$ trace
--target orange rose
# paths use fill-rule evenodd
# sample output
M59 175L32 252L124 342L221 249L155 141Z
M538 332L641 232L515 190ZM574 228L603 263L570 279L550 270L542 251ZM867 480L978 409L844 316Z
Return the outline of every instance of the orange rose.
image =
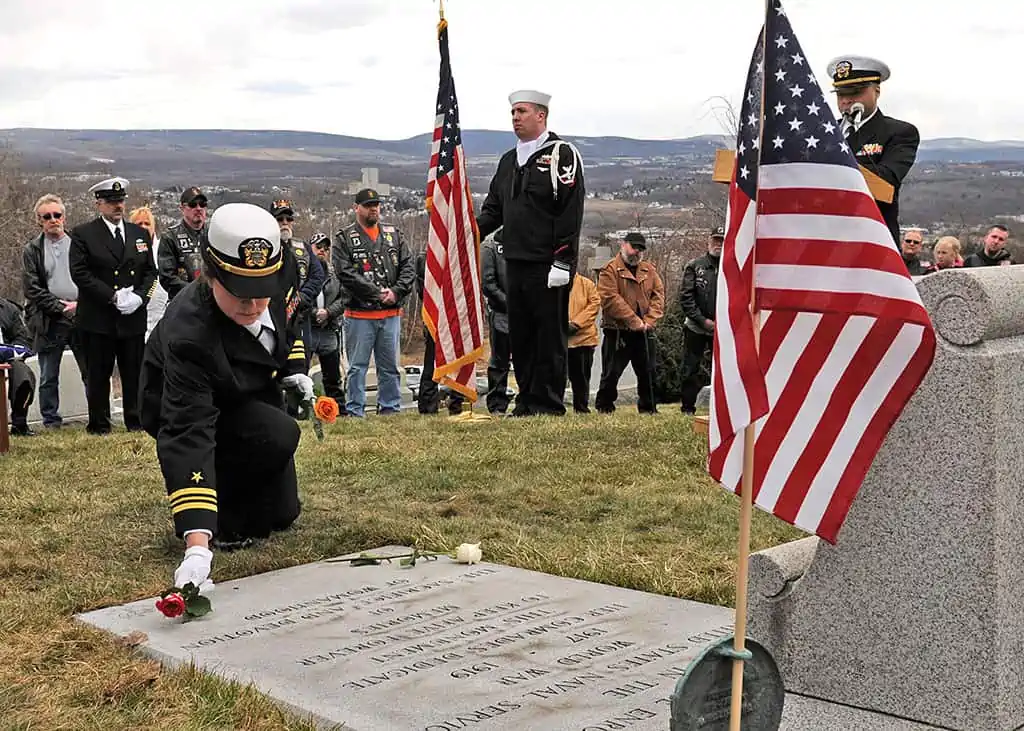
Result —
M328 397L319 397L316 401L314 407L314 414L320 421L328 423L334 423L339 415L339 407L335 399Z

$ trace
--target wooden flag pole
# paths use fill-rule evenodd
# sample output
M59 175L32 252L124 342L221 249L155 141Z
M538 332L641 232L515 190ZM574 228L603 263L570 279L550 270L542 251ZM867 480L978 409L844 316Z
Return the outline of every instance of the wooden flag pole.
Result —
M752 504L755 434L755 426L752 421L744 430L744 455L741 482L741 508L738 543L735 620L731 696L730 731L741 731L744 669L744 658L749 654L745 647L747 615L748 569ZM760 177L760 159L764 134L765 108L765 79L767 71L767 23L773 0L765 0L765 19L762 31L762 64L759 120L758 165L758 177ZM754 231L755 243L750 252L751 279L750 304L756 351L759 347L760 325L755 303L756 285L756 226L760 188L758 183L753 204L755 219Z
M444 0L438 0L439 2L439 12L440 20L444 22Z

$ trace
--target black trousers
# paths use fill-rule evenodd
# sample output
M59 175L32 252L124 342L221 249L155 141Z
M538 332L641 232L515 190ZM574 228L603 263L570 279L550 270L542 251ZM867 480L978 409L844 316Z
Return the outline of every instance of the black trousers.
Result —
M488 366L488 391L486 397L486 405L489 413L505 413L509 404L509 398L507 394L511 355L509 334L495 328L492 321L490 328L490 338L491 354Z
M87 432L97 434L109 433L111 429L110 412L110 382L116 360L122 388L122 404L125 426L130 430L141 429L139 410L139 380L145 344L145 334L124 337L88 332L82 332L88 374L86 380L86 393L88 408Z
M311 328L311 335L312 340L311 351L317 355L321 368L321 374L325 395L336 400L340 408L344 409L345 403L345 393L340 369L341 359L341 333L331 328Z
M612 413L615 409L615 402L618 395L617 388L619 380L627 364L632 364L637 379L638 399L638 412L643 413L656 413L653 390L653 348L649 342L650 335L642 331L633 331L605 329L602 345L602 371L599 388L595 401L596 409L603 413Z
M590 385L595 346L583 346L568 348L568 377L572 390L574 411L578 413L589 413L589 401Z
M33 403L36 384L36 377L30 368L21 360L16 360L9 362L10 368L7 373L8 381L8 395L10 404L11 422L12 427L23 428L27 427L27 418L29 406ZM0 404L0 408L7 407Z
M683 349L681 382L682 380L681 410L688 413L694 412L696 399L702 387L708 385L701 371L701 365L706 352L713 348L713 335L705 335L686 328L684 332L684 344Z
M547 282L550 264L507 260L507 299L511 356L518 388L514 415L523 416L544 414L565 415L564 397L565 391L568 342L568 308L570 285L549 289Z
M436 344L425 326L423 330L425 344L423 369L418 391L417 406L420 414L434 414L438 412L440 400L440 391L438 385L433 379ZM464 395L452 389L448 407L450 414L460 414L465 400Z
M218 514L218 538L223 541L236 541L248 538L264 538L272 532L289 528L300 513L294 457L299 441L300 431L295 421L280 407L255 399L229 411L221 412L216 425L215 467L217 474Z

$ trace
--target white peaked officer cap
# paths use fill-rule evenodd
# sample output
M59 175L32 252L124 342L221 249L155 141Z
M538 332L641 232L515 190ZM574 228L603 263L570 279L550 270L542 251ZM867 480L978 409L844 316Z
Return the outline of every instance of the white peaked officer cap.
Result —
M512 107L518 103L530 103L546 107L550 107L551 96L542 92L534 90L519 90L509 94L509 102Z
M848 55L835 57L827 66L827 73L831 77L834 90L850 89L851 91L860 89L870 84L885 82L890 76L890 70L887 64L877 59L865 56Z
M89 192L94 194L96 199L100 199L117 201L126 198L129 185L129 181L121 177L114 177L102 181L90 187Z
M211 217L202 247L204 259L214 275L232 295L242 298L269 298L284 292L289 267L285 266L278 222L268 211L256 205L245 203L231 203L219 207Z

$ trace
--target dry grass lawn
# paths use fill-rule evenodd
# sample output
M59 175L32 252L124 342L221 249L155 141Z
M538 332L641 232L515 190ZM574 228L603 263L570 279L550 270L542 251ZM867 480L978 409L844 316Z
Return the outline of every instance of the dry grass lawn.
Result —
M731 605L738 502L705 477L703 438L693 433L690 420L667 407L661 416L644 418L623 408L616 415L463 424L413 415L336 423L320 445L306 423L298 461L305 511L294 529L254 550L215 556L214 579L221 581L382 545L419 543L428 550L449 550L463 541L482 541L486 560L578 578L725 605ZM179 731L312 729L307 723L284 714L257 692L190 671L167 672L99 632L77 625L72 614L153 596L167 585L183 550L173 535L152 439L123 433L99 439L75 429L14 441L12 452L0 460L0 727L12 731L112 730L169 728ZM753 550L796 538L799 533L764 514L754 515Z

